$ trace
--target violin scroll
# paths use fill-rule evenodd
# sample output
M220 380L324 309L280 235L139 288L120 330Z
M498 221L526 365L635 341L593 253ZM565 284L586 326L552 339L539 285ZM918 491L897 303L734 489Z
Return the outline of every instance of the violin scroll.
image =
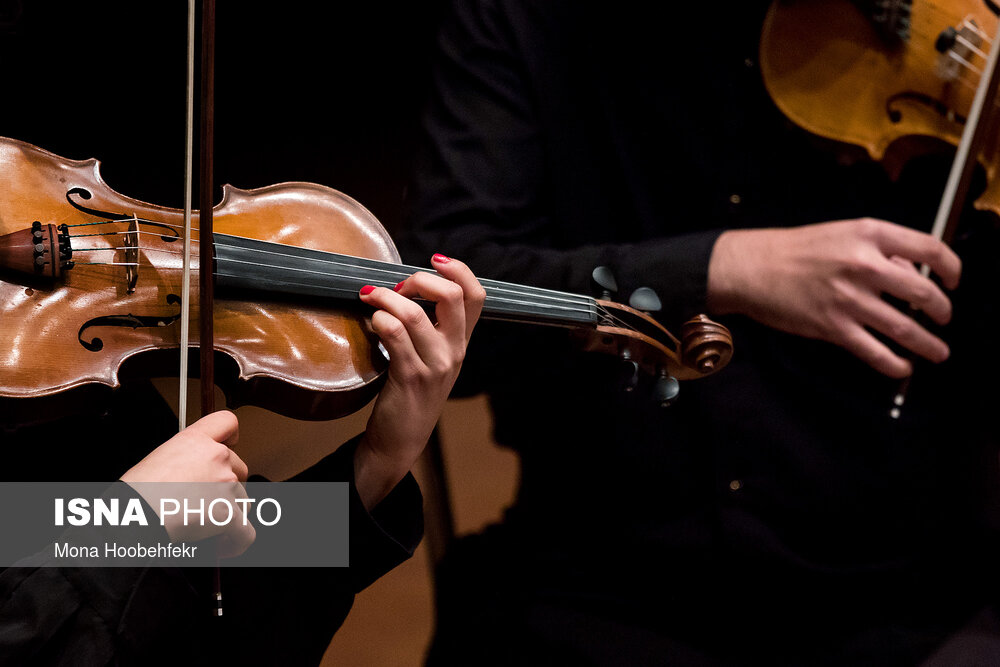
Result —
M618 289L612 268L598 265L591 274L591 282L599 296L594 300L596 316L596 331L584 337L584 349L617 355L627 362L629 378L625 385L635 387L640 367L657 378L654 394L666 405L676 396L676 380L696 379L716 372L728 364L733 352L732 336L727 328L703 315L697 315L682 326L680 341L648 313L660 311L663 303L651 287L639 287L632 292L627 306L612 300Z
M727 365L733 353L732 337L728 329L703 315L697 315L682 326L681 331L681 357L685 366L697 369L701 374L708 375Z
M690 380L708 376L719 371L727 365L733 354L732 338L729 329L700 314L682 326L680 340L650 315L626 305L598 299L596 303L601 314L598 325L584 343L585 349L613 354L637 363L644 370L654 376L664 373L679 380Z

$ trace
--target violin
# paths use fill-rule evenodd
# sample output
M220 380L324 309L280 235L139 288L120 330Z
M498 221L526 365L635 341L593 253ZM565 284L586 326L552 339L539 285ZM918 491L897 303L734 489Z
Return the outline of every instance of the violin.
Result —
M762 29L759 59L763 82L774 103L793 123L818 136L863 148L873 160L880 161L894 178L915 155L955 148L960 142L983 74L998 20L992 8L982 0L887 0L865 3L848 0L777 0L771 4ZM975 208L1000 213L1000 185L995 177L1000 159L997 114L986 108L982 119L984 139L975 157L986 172L988 185L975 202Z
M0 353L0 416L5 422L50 408L56 400L97 400L125 377L170 375L180 349L181 301L190 299L192 327L189 349L198 347L198 292L181 288L184 263L182 211L139 201L115 192L102 180L98 160L70 160L17 140L0 138L0 167L6 176L0 199L0 327L6 342ZM221 202L213 207L213 248L215 381L224 391L229 406L254 405L297 419L332 419L359 410L377 394L389 363L357 294L362 285L392 286L422 268L404 266L386 230L364 206L331 187L292 181L248 191L225 185ZM487 294L483 317L568 328L586 349L618 355L657 378L666 402L678 381L703 377L721 370L732 356L729 330L701 315L684 324L677 338L645 311L609 300L483 279ZM195 211L191 244L196 255L199 238Z

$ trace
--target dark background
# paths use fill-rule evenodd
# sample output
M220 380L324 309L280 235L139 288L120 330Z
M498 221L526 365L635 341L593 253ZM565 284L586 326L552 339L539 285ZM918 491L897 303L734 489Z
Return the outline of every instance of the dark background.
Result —
M407 164L424 89L427 59L441 2L310 2L288 0L278 3L220 1L217 6L215 200L220 200L222 183L248 189L291 180L315 181L342 191L366 205L391 231L399 222ZM70 159L99 158L103 177L116 192L152 203L183 208L183 197L187 3L178 1L74 2L51 0L0 0L0 59L3 95L0 99L0 136L20 139Z

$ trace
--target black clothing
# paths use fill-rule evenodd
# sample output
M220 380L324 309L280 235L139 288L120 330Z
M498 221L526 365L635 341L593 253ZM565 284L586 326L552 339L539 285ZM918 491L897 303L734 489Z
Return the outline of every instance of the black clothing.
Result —
M438 631L431 662L435 664L876 664L913 664L995 595L996 550L987 512L996 463L994 430L987 422L995 390L980 391L974 377L996 372L996 355L980 353L979 335L997 320L995 301L979 298L994 285L997 236L990 221L972 215L955 247L964 260L962 287L953 296L956 317L944 333L953 357L941 366L918 364L901 419L887 417L897 385L834 345L783 334L737 316L722 320L734 333L735 357L722 373L683 385L678 403L666 410L616 384L617 361L575 353L559 332L529 332L511 325L479 325L460 381L470 391L487 388L495 415L495 438L521 455L521 487L504 523L459 543L446 558L438 579ZM590 294L590 272L600 264L613 268L623 301L638 286L652 286L665 304L659 315L668 328L705 309L706 273L713 245L721 229L794 225L868 215L929 229L948 164L915 162L893 183L879 165L836 151L786 122L766 95L755 60L765 2L671 5L668 23L640 3L458 1L442 27L422 150L410 192L409 231L399 244L409 262L439 251L465 260L479 276Z
M0 665L255 665L317 665L352 605L355 594L411 555L422 537L422 504L418 485L409 474L369 515L353 485L355 439L289 481L349 481L350 568L222 568L224 617L211 617L212 571L202 568L8 568L0 574ZM5 444L9 457L20 464L4 470L5 481L45 478L100 481L119 476L147 453L141 441L148 439L150 448L170 437L168 418L157 419L157 406L165 406L148 384L115 394L115 404L106 418L77 417L8 434ZM52 445L72 439L74 433L80 434L78 447L60 457L51 457ZM167 541L165 533L152 541ZM143 530L163 531L158 525Z

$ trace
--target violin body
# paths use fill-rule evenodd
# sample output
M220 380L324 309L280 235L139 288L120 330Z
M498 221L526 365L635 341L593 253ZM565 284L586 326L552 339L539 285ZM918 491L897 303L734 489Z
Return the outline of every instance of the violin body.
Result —
M862 147L894 175L915 154L959 143L998 21L981 0L890 0L878 6L905 9L904 34L888 36L877 28L881 24L849 0L776 0L771 6L763 27L760 49L761 73L766 87L775 104L793 123L818 136ZM987 148L978 158L986 170L990 189L981 196L976 206L1000 212L1000 190L995 183L997 152ZM997 146L996 114L985 114L991 138L985 146Z
M132 238L136 249L112 250L128 246L129 221L73 228L73 265L56 280L42 276L32 282L0 276L0 389L7 411L23 413L25 400L12 407L10 399L88 397L119 386L121 376L175 375L180 338L180 297L182 293L183 211L149 204L117 194L101 179L98 160L71 161L17 140L0 139L0 170L5 176L5 187L0 190L0 236L31 226L32 222L86 226L113 217L149 221ZM216 380L231 407L252 403L297 418L330 419L358 410L376 395L387 361L367 320L351 304L280 299L263 295L235 298L221 292L215 296L214 330L217 365ZM389 236L375 218L356 201L332 189L309 183L285 183L246 192L226 185L222 201L214 208L215 232L343 253L398 263L400 258ZM197 277L191 277L191 348L197 348L198 294ZM137 267L127 266L130 254L139 258ZM197 228L198 215L192 213L192 227Z

